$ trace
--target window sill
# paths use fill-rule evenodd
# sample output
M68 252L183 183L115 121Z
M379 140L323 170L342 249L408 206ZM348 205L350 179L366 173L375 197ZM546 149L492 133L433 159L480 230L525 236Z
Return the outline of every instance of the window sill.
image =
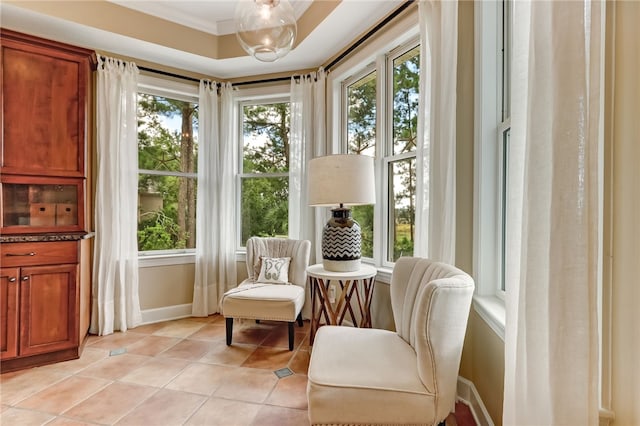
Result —
M485 296L475 295L473 299L473 307L476 312L503 341L505 336L505 304L503 299L495 296Z
M376 282L379 283L390 284L391 280L392 272L392 268L378 267L377 269Z
M188 253L157 254L139 255L138 260L138 267L142 268L164 266L168 266L186 264L191 264L195 263L195 252L190 252Z
M154 254L141 254L138 258L138 264L139 268L167 266L186 264L195 264L195 252L189 252L187 253L176 253ZM384 267L378 267L377 269L376 282L380 283L389 284L391 283L392 268ZM237 262L246 262L246 251L242 250L237 250L235 254Z

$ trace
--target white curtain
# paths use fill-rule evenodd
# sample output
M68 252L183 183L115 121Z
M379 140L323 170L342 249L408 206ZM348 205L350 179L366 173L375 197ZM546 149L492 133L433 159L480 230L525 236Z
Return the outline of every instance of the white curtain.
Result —
M322 209L309 207L307 200L307 177L306 168L308 163L312 158L324 155L326 151L325 142L325 93L326 73L321 69L308 75L291 77L291 104L290 110L291 118L290 140L289 221L289 234L292 238L309 239L317 251L310 256L313 264L318 259L322 259L320 246L322 227L325 223Z
M316 251L311 253L310 264L318 262L322 259L320 242L323 224L326 220L323 215L324 209L309 207L307 193L307 175L306 168L308 163L312 158L324 155L326 151L325 142L325 91L326 75L324 69L320 70L309 75L292 77L290 90L291 96L290 103L291 126L290 130L289 203L289 235L293 238L310 240ZM310 288L306 288L305 303L302 312L302 318L311 318Z
M420 91L418 125L418 139L416 155L416 219L414 255L454 264L455 260L456 195L456 89L457 67L458 1L420 0L419 5L419 22L421 39L420 54Z
M97 172L95 202L95 229L92 298L91 333L103 335L112 333L116 330L124 331L141 323L138 283L137 218L137 161L137 122L136 118L138 69L134 63L98 56L97 85Z
M504 425L598 425L598 341L597 310L599 198L599 151L602 138L602 65L604 3L588 0L565 2L514 2L514 21L511 134L509 156L508 223L505 355Z
M220 102L218 98L216 83L202 80L200 84L199 95L199 130L198 177L196 227L196 257L194 291L192 310L193 316L205 316L219 312L219 303L224 292L228 289L236 286L237 277L235 253L237 239L235 217L235 194L236 136L232 88L229 83L220 85Z

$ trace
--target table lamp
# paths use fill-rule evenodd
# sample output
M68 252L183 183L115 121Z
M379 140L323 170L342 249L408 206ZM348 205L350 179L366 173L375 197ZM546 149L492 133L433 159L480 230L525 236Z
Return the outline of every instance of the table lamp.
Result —
M323 268L328 271L341 272L357 271L360 267L361 249L361 230L359 224L351 218L351 211L347 206L375 204L374 158L368 156L347 154L345 155L331 155L312 159L308 166L308 200L310 206L339 206L332 209L332 216L323 228L322 239Z

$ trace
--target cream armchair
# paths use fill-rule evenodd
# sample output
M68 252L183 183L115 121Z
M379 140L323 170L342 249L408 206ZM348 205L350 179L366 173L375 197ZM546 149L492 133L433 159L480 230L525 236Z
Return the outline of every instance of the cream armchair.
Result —
M231 346L234 318L244 318L258 320L288 321L289 350L293 350L294 338L294 322L298 320L299 326L303 326L300 314L305 301L306 271L310 255L310 241L278 238L269 238L251 237L246 244L246 261L248 278L234 288L224 294L221 304L221 311L226 321L226 343Z
M394 425L398 424L433 425L443 422L454 408L459 365L474 286L473 278L457 268L425 259L404 257L397 261L393 271L390 292L396 332L384 330L333 326L322 326L316 334L309 367L307 388L309 416L312 425Z

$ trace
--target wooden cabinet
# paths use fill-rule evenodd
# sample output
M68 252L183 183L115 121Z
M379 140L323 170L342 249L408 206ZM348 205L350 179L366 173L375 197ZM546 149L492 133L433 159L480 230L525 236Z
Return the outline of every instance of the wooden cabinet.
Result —
M93 52L64 44L53 42L2 29L2 98L3 110L2 173L30 175L85 177L85 137L89 79Z
M77 264L65 265L43 266L20 268L2 268L2 291L6 298L1 304L3 322L1 331L2 340L1 360L22 356L34 355L74 348L78 345L77 314Z
M0 357L4 360L63 351L63 359L74 353L74 348L78 348L80 337L84 337L86 331L79 330L79 318L80 294L78 286L79 241L66 241L61 242L8 243L0 244L0 253L3 267L2 272L0 314L3 321L0 331L2 344ZM69 348L72 353L64 353ZM41 358L37 361L49 361ZM7 366L2 365L3 372ZM48 359L56 360L55 356Z
M0 98L2 102L1 119L3 125L0 149L1 199L0 231L4 234L18 234L86 231L85 189L87 172L86 162L86 137L90 96L91 68L95 61L92 51L1 29L0 61L2 66Z
M19 356L33 355L72 348L78 345L77 314L78 309L77 296L77 263L67 265L59 265L22 268L20 272L20 317Z
M19 268L0 268L0 359L11 358L17 356L18 340L18 323L19 291L18 293L20 275Z
M86 193L88 169L87 138L91 97L92 67L95 63L95 55L92 51L0 28L0 99L2 104L0 120L3 124L0 145L0 258L1 265L0 312L0 369L4 372L78 357L88 329L90 306L90 265Z

